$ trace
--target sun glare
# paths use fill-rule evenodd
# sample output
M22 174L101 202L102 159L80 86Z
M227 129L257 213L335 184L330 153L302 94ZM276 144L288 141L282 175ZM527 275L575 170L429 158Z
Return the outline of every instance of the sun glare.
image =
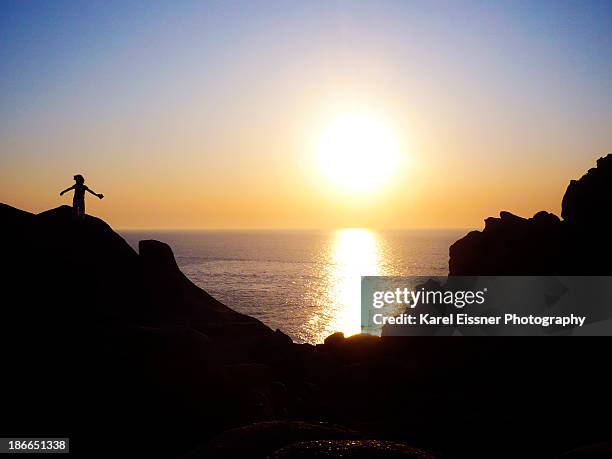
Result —
M383 119L372 114L359 112L351 112L339 115L325 128L320 138L317 148L318 162L323 172L330 180L336 186L342 191L354 193L363 193L372 192L381 188L388 183L397 167L400 157L400 151L397 140Z

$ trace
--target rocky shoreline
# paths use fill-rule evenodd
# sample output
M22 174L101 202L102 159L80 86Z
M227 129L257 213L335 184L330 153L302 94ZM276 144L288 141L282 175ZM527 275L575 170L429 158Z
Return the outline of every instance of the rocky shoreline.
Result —
M610 431L607 369L601 355L610 347L608 339L571 340L412 338L331 335L321 345L296 344L280 330L273 331L256 319L233 311L190 282L178 268L170 247L159 241L141 241L137 253L102 220L88 216L82 221L73 220L70 208L64 206L36 215L2 204L0 208L0 238L6 271L2 288L2 359L10 370L3 378L5 393L12 394L4 407L3 431L18 436L27 432L72 437L72 450L90 457L160 457L276 457L440 457L556 457L569 450L586 445L606 451ZM562 219L541 211L528 220L502 211L499 218L486 219L484 231L470 233L450 247L450 275L555 274L609 274L612 248L609 238L612 197L612 155L606 156L579 181L572 181L563 200ZM589 457L579 451L563 457Z

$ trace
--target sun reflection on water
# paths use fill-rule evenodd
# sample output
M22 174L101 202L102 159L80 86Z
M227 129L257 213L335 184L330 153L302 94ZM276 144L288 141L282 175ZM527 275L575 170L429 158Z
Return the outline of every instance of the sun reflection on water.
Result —
M363 275L385 275L383 264L383 257L381 244L376 234L368 229L349 228L336 231L333 236L330 248L330 262L327 266L326 279L327 290L325 295L326 303L316 316L311 318L310 325L314 325L320 332L315 342L321 342L330 334L337 331L341 331L347 336L361 332L360 297L360 280Z

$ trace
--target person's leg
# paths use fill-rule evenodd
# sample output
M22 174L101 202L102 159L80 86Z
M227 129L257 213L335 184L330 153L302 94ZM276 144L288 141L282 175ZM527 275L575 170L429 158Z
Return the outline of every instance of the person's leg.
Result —
M76 218L83 218L85 213L84 202L80 200L75 200L73 203L73 208L74 214Z

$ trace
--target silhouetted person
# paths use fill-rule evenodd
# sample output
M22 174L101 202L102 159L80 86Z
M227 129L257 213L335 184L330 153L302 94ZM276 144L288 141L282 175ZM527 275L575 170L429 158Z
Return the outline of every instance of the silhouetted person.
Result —
M76 183L72 186L64 190L60 194L60 196L69 191L74 189L73 206L73 212L76 218L83 218L85 214L85 190L101 199L105 196L101 194L96 193L90 189L84 184L85 180L83 176L79 174L73 176Z

